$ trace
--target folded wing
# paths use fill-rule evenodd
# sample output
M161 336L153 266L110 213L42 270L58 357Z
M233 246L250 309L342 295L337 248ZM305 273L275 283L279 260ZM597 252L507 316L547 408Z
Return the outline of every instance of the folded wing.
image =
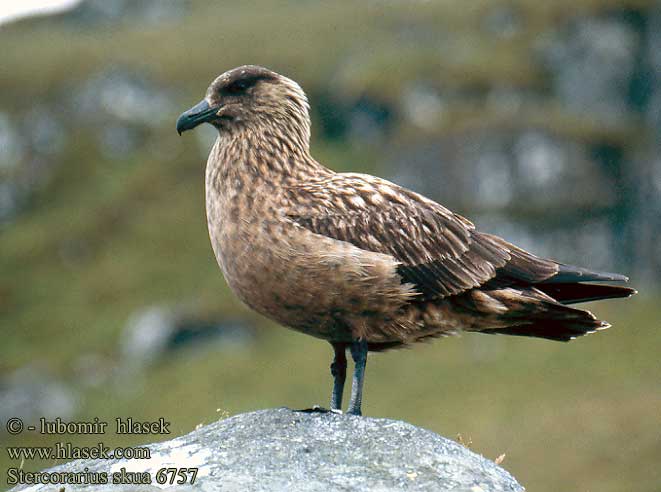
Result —
M471 222L436 203L408 190L383 180L354 174L344 179L336 177L332 183L325 182L319 187L326 195L324 211L308 211L303 208L287 213L290 219L312 232L350 243L364 250L392 255L399 263L398 271L404 282L413 284L425 300L457 295L481 286L497 288L513 285L534 285L563 303L580 302L601 296L618 297L631 294L632 290L620 287L579 284L575 282L602 280L627 280L618 274L603 274L537 257L495 236L477 231ZM315 193L315 189L307 188L306 192Z

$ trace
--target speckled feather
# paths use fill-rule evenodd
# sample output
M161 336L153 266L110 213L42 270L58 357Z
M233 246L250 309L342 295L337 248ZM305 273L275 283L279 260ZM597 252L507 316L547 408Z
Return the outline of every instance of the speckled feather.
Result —
M591 272L537 257L497 237L477 231L470 221L418 194L380 178L362 174L333 172L313 159L309 151L310 127L307 98L296 82L261 67L243 66L221 75L209 87L205 101L219 109L214 122L220 133L207 161L206 196L209 231L214 253L230 287L248 306L286 326L332 342L347 342L360 338L367 340L371 350L390 348L466 330L567 340L608 326L586 311L570 308L552 297L559 297L566 304L579 300L628 296L634 291L623 287L578 283L582 280L624 280L619 276ZM236 81L246 88L235 94Z

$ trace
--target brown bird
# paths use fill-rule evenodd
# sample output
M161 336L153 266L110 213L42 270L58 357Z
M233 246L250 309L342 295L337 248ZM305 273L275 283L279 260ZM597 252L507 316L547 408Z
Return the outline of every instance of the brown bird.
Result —
M537 257L494 235L477 231L470 221L426 197L387 181L367 174L337 173L320 164L310 155L310 121L307 97L295 81L259 66L242 66L224 73L212 82L201 102L180 116L175 127L180 134L206 122L218 129L218 137L210 153L206 168L206 203L209 233L216 259L231 289L247 306L289 328L329 341L335 350L331 370L334 382L330 406L334 411L341 408L349 349L355 364L349 413L360 414L365 366L368 352L400 347L434 337L442 337L462 331L535 337L565 341L609 327L589 312L566 306L574 303L633 295L633 288L584 282L628 280L622 275L596 272Z

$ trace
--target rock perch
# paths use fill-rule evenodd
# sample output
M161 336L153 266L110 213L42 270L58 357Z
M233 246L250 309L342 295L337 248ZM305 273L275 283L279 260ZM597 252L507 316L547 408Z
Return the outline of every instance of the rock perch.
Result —
M298 492L370 491L374 492L401 491L468 492L517 492L525 490L509 473L492 462L459 444L431 432L400 421L324 413L307 413L281 408L242 414L207 425L174 440L149 445L152 457L147 460L80 460L49 469L49 472L81 471L87 467L90 471L118 471L123 467L129 471L149 473L153 479L162 467L199 468L195 484L186 486L148 485L66 486L65 491L124 492L145 492L164 489L170 491L197 490L205 492L260 492L275 491ZM56 492L60 486L41 485L14 489L11 491Z

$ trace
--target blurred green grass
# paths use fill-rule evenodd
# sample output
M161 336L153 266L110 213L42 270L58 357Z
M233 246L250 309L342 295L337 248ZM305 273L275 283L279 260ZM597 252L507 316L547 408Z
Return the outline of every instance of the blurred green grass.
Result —
M118 416L146 419L166 417L177 435L218 418L218 408L231 414L281 405L299 408L328 403L330 349L327 344L278 328L247 312L230 294L216 266L207 238L203 186L204 158L192 138L178 138L171 127L153 129L147 146L123 161L101 159L88 129L80 128L49 185L36 196L30 210L1 235L0 320L3 339L0 372L38 361L61 378L73 378L72 365L79 354L98 353L116 361L119 334L130 314L150 303L192 301L201 309L244 316L261 328L254 347L176 353L126 388L105 387L83 394L81 419L97 417L111 421ZM72 83L110 65L145 68L156 81L174 89L182 109L199 98L210 79L227 67L256 62L295 75L312 94L329 82L350 98L364 89L385 99L395 97L406 83L424 76L450 86L493 84L534 87L544 81L532 67L532 41L551 25L575 15L615 6L646 5L651 2L580 0L541 4L529 0L514 2L526 19L525 28L513 38L498 41L480 33L479 20L495 3L481 0L459 7L451 1L420 3L414 9L396 3L384 10L347 3L262 2L259 16L248 3L225 6L195 1L193 15L176 23L157 27L123 26L86 31L48 24L16 24L0 32L3 49L0 102L10 112L54 98L71 89ZM659 491L661 451L659 373L659 295L647 293L637 299L600 304L592 309L615 325L611 330L567 345L533 340L468 335L402 351L372 356L368 362L365 414L402 419L451 437L460 434L473 440L473 449L491 458L507 453L503 465L531 490ZM378 150L366 144L316 140L313 146L316 158L336 169L378 173ZM587 138L629 139L625 130L614 131L543 108L527 116L537 124ZM500 115L485 115L473 107L452 108L448 132L500 120ZM427 51L417 39L406 41L394 34L412 25L421 33L445 33ZM7 445L45 444L48 439L2 437ZM127 445L132 441L107 435L106 445ZM97 438L70 438L78 444L96 444ZM29 462L25 469L34 470L53 463ZM0 459L2 470L11 464L4 453ZM341 70L347 59L352 60L353 71Z

